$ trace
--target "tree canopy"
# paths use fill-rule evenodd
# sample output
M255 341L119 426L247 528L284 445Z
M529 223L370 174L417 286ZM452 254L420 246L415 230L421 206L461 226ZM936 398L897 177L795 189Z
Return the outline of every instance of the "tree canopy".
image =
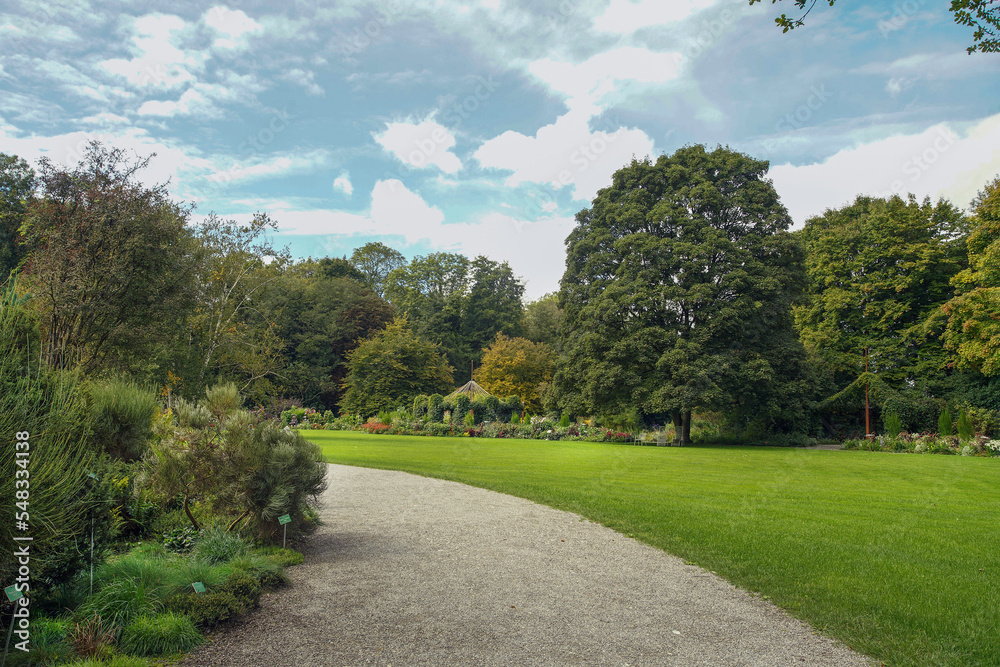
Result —
M524 338L509 337L499 332L495 339L484 351L480 367L475 371L475 377L488 391L497 396L517 396L528 410L535 413L541 413L543 409L542 395L547 384L551 381L555 364L555 356L550 347L543 343L536 343Z
M345 394L341 406L344 411L368 416L403 405L409 405L415 396L422 394L433 394L449 390L453 385L452 370L438 346L420 338L413 332L407 319L402 317L365 339L347 355L349 373L344 382Z
M959 367L977 370L988 376L1000 376L1000 177L996 177L973 201L974 228L968 239L968 267L953 277L952 282L959 294L945 304L942 309L948 318L944 339L945 347L956 354Z
M767 163L721 147L711 152L699 145L679 149L674 155L634 162L614 174L612 185L600 191L591 208L577 214L577 225L567 240L567 266L559 298L564 310L564 353L555 376L561 407L573 413L586 414L608 409L672 415L681 441L688 439L691 411L700 408L729 408L745 415L764 414L771 418L794 409L801 351L792 327L790 308L802 285L801 250L787 230L792 222L766 175Z
M40 196L31 201L20 230L29 252L24 271L24 286L33 293L33 303L40 311L44 339L42 349L47 360L58 367L79 363L88 373L107 367L124 369L143 364L145 356L181 312L186 312L194 296L192 278L197 266L192 253L192 238L187 225L189 210L172 202L164 184L147 187L137 181L136 174L147 166L150 158L131 160L124 150L106 148L95 142L89 145L82 162L70 171L43 158L40 162Z

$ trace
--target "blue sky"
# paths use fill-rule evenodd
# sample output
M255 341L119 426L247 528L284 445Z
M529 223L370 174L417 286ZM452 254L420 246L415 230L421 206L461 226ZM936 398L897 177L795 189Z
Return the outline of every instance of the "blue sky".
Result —
M1000 54L966 55L972 30L953 24L947 0L819 2L804 27L783 35L772 23L777 13L795 13L791 1L749 7L744 0L616 0L346 1L337 4L186 1L163 3L7 0L0 11L0 152L73 165L91 139L157 156L143 176L149 183L169 180L175 197L197 204L196 217L213 212L241 220L265 210L281 225L275 239L299 257L341 256L371 240L380 240L409 256L443 250L507 261L526 282L529 300L557 289L573 218L631 157L658 156L688 144L725 145L771 162L770 176L797 225L828 208L843 205L860 193L944 196L962 208L1000 169Z

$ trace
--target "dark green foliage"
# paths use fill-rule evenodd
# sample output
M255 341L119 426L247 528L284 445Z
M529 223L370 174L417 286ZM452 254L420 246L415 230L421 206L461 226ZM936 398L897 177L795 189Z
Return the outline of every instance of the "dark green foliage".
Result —
M26 653L16 650L12 647L8 656L7 664L13 667L43 667L69 662L73 656L73 649L69 642L69 636L71 628L70 622L65 620L57 620L41 617L33 617L30 622L30 650Z
M468 395L463 394L459 394L452 398L452 404L453 405L452 414L453 422L464 418L466 414L471 410L472 403Z
M16 513L27 510L30 516L32 543L32 581L42 590L53 591L69 582L84 564L83 544L89 541L90 516L93 508L99 550L112 530L111 507L99 503L110 494L87 477L88 471L97 472L96 457L89 446L86 408L75 373L50 370L39 363L39 331L23 300L18 297L16 280L0 289L0 439L4 444L0 449L0 497L7 499L0 504L0 522L8 528L0 531L0 581L13 581L16 564L13 557ZM18 508L15 482L27 478L30 483L30 507ZM30 470L17 464L16 451L29 454ZM15 434L28 433L27 445L16 445Z
M187 225L189 209L175 203L164 185L146 187L136 175L149 164L149 158L132 161L124 149L110 149L91 141L80 164L68 170L43 157L40 161L40 196L32 200L21 230L30 249L23 271L25 282L35 295L45 334L42 350L45 359L57 368L80 364L87 373L101 370L144 371L162 346L162 338L179 334L183 316L193 304L196 290L192 280L197 262L192 232Z
M938 421L938 433L942 436L952 436L954 431L953 424L953 418L949 409L946 406L941 412Z
M934 416L929 424L912 414L925 397L942 398L948 388L947 358L941 344L927 324L954 292L950 280L966 261L964 234L967 224L961 212L945 201L934 204L896 197L881 199L861 196L851 204L811 219L797 235L805 246L808 283L806 299L795 308L795 319L803 342L810 351L818 371L820 400L837 394L856 381L866 368L882 384L876 405L898 412L906 429L933 428ZM862 385L838 404L853 418L855 428L863 423L864 394ZM891 406L888 401L894 393L910 394L899 400L915 405L910 407Z
M478 400L470 402L469 407L473 417L473 424L479 424L489 420L490 411L485 401Z
M898 414L891 412L883 412L883 422L886 434L893 438L897 438L902 430L902 422Z
M119 649L125 653L138 656L157 656L189 651L202 643L204 639L190 618L184 615L168 612L151 616L145 615L137 617L124 629L118 643Z
M317 262L306 260L292 265L275 278L265 293L266 307L275 321L277 334L284 343L285 368L281 371L280 391L305 405L337 408L344 394L343 382L348 372L346 357L359 341L384 328L393 319L392 307L362 282L363 276L356 278L327 275L323 268L324 259Z
M433 423L439 423L443 421L444 415L444 410L442 406L444 400L442 394L432 394L428 399L428 420Z
M485 421L507 421L501 401L498 397L491 395L483 400L485 408Z
M959 411L958 418L955 425L959 439L963 442L969 441L972 437L975 431L972 421L968 413L965 409Z
M349 373L344 383L347 391L341 404L344 410L366 416L376 415L380 410L392 410L401 402L409 403L417 394L443 390L452 385L452 372L438 346L422 339L413 332L405 318L401 318L379 332L361 342L348 356Z
M207 629L242 615L247 609L231 592L213 591L199 594L192 591L173 595L166 600L165 607L169 611L187 616L198 627Z
M567 266L559 299L564 312L563 351L554 379L559 407L574 414L620 413L633 407L643 414L672 415L683 442L689 438L692 410L710 408L728 414L738 429L759 418L772 430L794 430L805 415L805 396L810 392L805 372L805 354L793 328L790 308L803 287L802 250L787 230L792 222L766 175L768 164L721 147L709 153L703 146L689 146L655 161L636 161L615 173L612 185L600 191L591 208L577 214L577 225L568 239Z
M936 429L937 419L941 409L941 400L926 396L915 390L907 390L902 392L891 392L880 398L879 402L883 412L895 414L900 418L903 429L912 432L930 431Z
M498 263L480 255L471 264L471 286L463 319L463 333L466 343L473 352L483 350L500 332L512 337L520 337L523 332L523 309L522 300L524 285L514 274L506 262Z
M420 394L414 398L412 412L413 419L416 420L422 419L428 414L428 397L424 394Z
M232 594L241 605L247 610L252 609L258 606L262 590L261 585L257 578L248 573L240 571L230 576L218 589L219 592Z
M16 269L23 258L26 249L20 245L19 228L27 211L28 203L35 190L35 174L26 161L16 156L0 153L0 284L6 282L11 272Z
M87 399L93 442L100 451L112 457L126 461L132 461L142 458L148 451L148 442L152 434L152 420L158 409L158 404L154 393L131 382L120 380L90 382L86 388Z

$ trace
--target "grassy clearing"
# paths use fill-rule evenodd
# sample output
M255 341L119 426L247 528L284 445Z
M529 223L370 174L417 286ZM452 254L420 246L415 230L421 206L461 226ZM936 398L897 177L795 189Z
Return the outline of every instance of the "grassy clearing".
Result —
M1000 461L981 458L745 447L655 448L596 443L365 435L356 432L303 431L307 437L320 445L330 462L407 471L488 488L577 513L716 572L741 587L758 592L825 633L891 665L1000 665Z

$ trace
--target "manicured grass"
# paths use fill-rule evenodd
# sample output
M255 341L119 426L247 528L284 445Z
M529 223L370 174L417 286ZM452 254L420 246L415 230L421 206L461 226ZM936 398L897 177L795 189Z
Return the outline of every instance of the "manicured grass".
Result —
M745 447L654 448L598 443L389 436L333 431L301 432L322 447L329 462L406 471L457 481L514 495L579 514L718 573L740 587L759 592L824 633L839 638L853 648L892 665L1000 665L1000 460L967 457Z

